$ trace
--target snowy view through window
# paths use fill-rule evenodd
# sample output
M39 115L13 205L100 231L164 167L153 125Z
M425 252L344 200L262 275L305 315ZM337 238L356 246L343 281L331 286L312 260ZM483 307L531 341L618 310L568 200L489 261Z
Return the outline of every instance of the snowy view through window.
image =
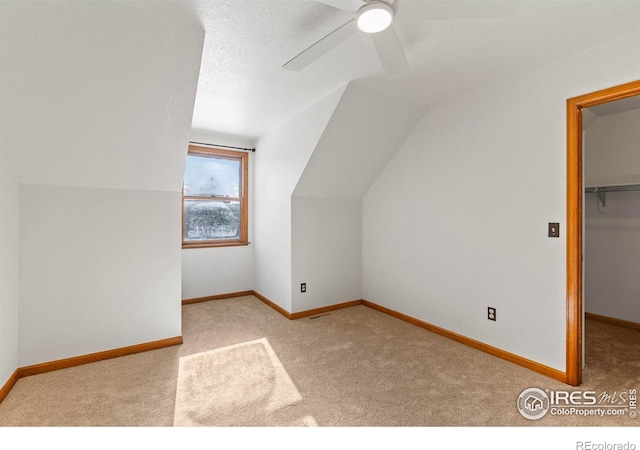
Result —
M240 198L240 174L241 164L238 160L188 155L186 164L184 182L184 241L240 239L240 202L236 199Z

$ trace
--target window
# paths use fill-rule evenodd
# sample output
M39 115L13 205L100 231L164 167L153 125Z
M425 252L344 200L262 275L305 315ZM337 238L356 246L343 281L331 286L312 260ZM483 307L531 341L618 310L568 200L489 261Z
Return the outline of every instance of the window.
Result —
M193 248L238 245L248 245L248 153L190 145L185 168L183 191L183 217L182 248Z

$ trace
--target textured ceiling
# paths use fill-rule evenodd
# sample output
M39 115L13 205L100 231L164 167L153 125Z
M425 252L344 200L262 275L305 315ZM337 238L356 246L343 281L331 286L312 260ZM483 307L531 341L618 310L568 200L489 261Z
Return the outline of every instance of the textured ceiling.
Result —
M193 121L194 129L255 139L350 80L358 80L361 85L418 103L427 108L475 89L518 74L627 34L640 31L640 1L562 1L540 0L515 2L447 1L446 6L453 4L464 8L491 8L490 18L445 20L430 18L429 7L415 9L410 3L438 6L444 3L427 0L395 0L397 13L394 25L412 71L399 79L385 76L369 35L357 33L300 72L294 72L281 68L284 63L328 33L353 18L350 13L313 0L212 0L192 3L205 28L206 35Z

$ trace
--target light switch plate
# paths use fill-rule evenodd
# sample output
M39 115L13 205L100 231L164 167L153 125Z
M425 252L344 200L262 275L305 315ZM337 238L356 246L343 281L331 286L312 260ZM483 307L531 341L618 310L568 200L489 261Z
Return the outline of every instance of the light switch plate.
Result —
M549 223L548 226L548 237L552 237L557 238L559 237L559 223Z

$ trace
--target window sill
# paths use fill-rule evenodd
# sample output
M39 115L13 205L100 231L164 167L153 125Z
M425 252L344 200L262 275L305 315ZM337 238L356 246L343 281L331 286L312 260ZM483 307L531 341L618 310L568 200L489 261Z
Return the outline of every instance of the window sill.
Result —
M219 243L194 243L182 244L182 249L206 248L229 247L247 246L250 245L250 242L221 242Z

